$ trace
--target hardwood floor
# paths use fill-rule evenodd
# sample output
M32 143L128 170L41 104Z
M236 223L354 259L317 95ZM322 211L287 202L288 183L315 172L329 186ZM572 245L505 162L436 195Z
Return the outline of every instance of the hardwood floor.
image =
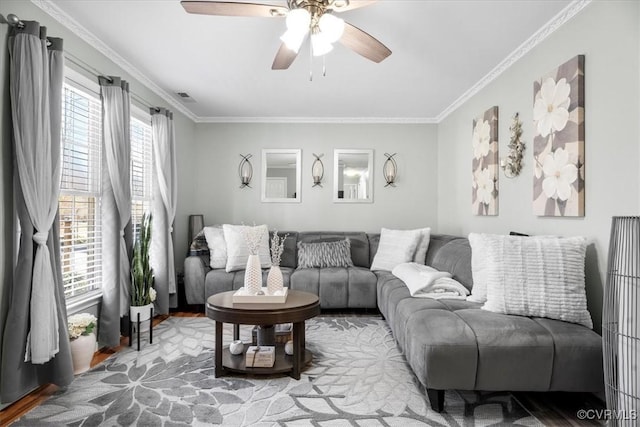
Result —
M528 411L547 426L554 427L597 426L605 424L594 420L582 420L578 418L578 411L583 410L604 410L604 402L595 395L590 393L535 393L517 392L513 395ZM57 386L49 384L40 387L18 401L0 411L0 427L8 426L29 411L47 399L58 390ZM102 362L110 356L128 346L128 338L122 337L119 347L101 349L95 353L91 363L92 367ZM206 317L203 311L183 311L154 317L154 327L169 317Z

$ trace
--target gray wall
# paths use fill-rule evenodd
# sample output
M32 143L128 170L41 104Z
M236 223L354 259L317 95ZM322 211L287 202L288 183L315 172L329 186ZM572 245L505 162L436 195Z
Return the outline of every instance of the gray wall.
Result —
M587 279L589 306L596 325L600 324L603 282L606 266L611 217L615 215L636 215L640 213L638 167L640 134L638 124L640 115L639 100L639 2L594 2L516 63L512 67L438 125L438 161L439 175L438 198L438 231L456 234L479 232L507 233L512 230L533 234L585 235L593 242L588 254ZM584 218L547 218L534 216L532 209L532 133L533 81L578 54L585 54L585 158L586 214ZM471 215L471 143L472 119L493 105L499 106L499 133L500 157L506 156L511 116L518 111L523 122L523 139L527 145L523 173L515 179L508 179L500 172L499 185L500 190L499 217L480 217Z
M0 130L2 157L0 164L0 176L2 180L0 187L0 199L2 203L0 210L0 308L0 333L2 330L7 307L12 274L13 241L14 237L12 177L11 116L8 83L8 64L7 41L8 25L2 24L0 28L0 83ZM64 38L64 50L103 73L111 75L118 75L129 81L132 92L154 106L163 106L172 109L166 102L133 78L110 60L68 30L47 14L30 2L22 0L3 0L0 4L0 13L5 17L12 12L24 20L36 20L48 28L48 35ZM177 269L181 272L187 245L187 216L191 209L195 195L192 190L194 183L192 174L180 173L179 177L178 206L175 224L175 248ZM194 139L195 124L189 119L176 111L174 115L178 153L178 167L180 171L190 171L192 162L190 145ZM85 71L77 69L93 80L97 81L96 77L89 74ZM145 109L149 106L139 106Z
M205 224L222 223L267 223L269 227L281 230L348 230L379 231L380 227L414 227L435 226L437 219L437 146L435 125L357 124L197 124L195 150L192 156L197 162L192 170L197 176L197 197L192 206L193 213L205 214ZM333 152L335 148L374 149L374 202L366 204L335 204L332 197L333 175ZM261 152L262 148L302 148L302 180L301 203L262 203L260 195L261 181ZM397 152L399 174L396 188L385 188L382 174L383 152ZM237 171L240 154L253 154L254 177L250 188L240 189ZM312 153L324 154L325 175L322 187L312 187L311 167L314 159Z

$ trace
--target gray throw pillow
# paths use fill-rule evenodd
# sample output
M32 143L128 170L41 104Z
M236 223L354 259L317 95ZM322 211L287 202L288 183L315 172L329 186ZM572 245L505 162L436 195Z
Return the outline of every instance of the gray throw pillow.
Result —
M351 258L350 244L350 240L348 239L332 242L328 242L310 243L298 242L298 268L314 268L337 267L351 267L354 265Z

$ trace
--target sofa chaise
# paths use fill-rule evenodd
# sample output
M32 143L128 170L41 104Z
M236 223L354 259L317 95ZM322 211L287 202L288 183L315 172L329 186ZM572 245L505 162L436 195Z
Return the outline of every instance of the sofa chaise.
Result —
M377 251L380 235L360 233L299 232L289 233L281 263L286 286L318 294L322 308L377 308L386 320L401 350L416 376L425 389L433 409L442 412L444 405L444 389L479 390L600 392L604 389L601 336L585 326L552 319L499 314L481 309L482 304L464 300L413 298L404 283L388 271L371 272L369 268ZM240 288L243 284L244 271L232 272L208 268L207 253L188 257L185 262L185 284L187 300L192 304L204 304L209 295ZM468 289L472 289L471 250L468 238L432 234L425 263L441 271L447 271ZM307 242L330 241L350 237L353 268L296 269L296 246L298 241Z

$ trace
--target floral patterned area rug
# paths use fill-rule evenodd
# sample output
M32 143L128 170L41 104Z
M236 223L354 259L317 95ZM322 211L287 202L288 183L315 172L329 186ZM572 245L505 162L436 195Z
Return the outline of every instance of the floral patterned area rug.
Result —
M246 377L238 375L214 378L214 322L207 318L169 318L154 329L154 344L144 343L139 353L134 347L123 350L87 372L78 376L68 388L59 392L16 422L15 426L63 425L78 426L202 426L213 425L236 426L482 426L499 425L536 426L543 425L532 416L508 393L483 393L446 391L445 412L439 414L431 410L422 388L399 350L385 321L377 317L327 317L307 320L306 333L307 346L315 355L299 381L286 376L274 377ZM250 341L251 328L242 326L241 337L245 342ZM231 342L231 326L225 325L225 342Z

